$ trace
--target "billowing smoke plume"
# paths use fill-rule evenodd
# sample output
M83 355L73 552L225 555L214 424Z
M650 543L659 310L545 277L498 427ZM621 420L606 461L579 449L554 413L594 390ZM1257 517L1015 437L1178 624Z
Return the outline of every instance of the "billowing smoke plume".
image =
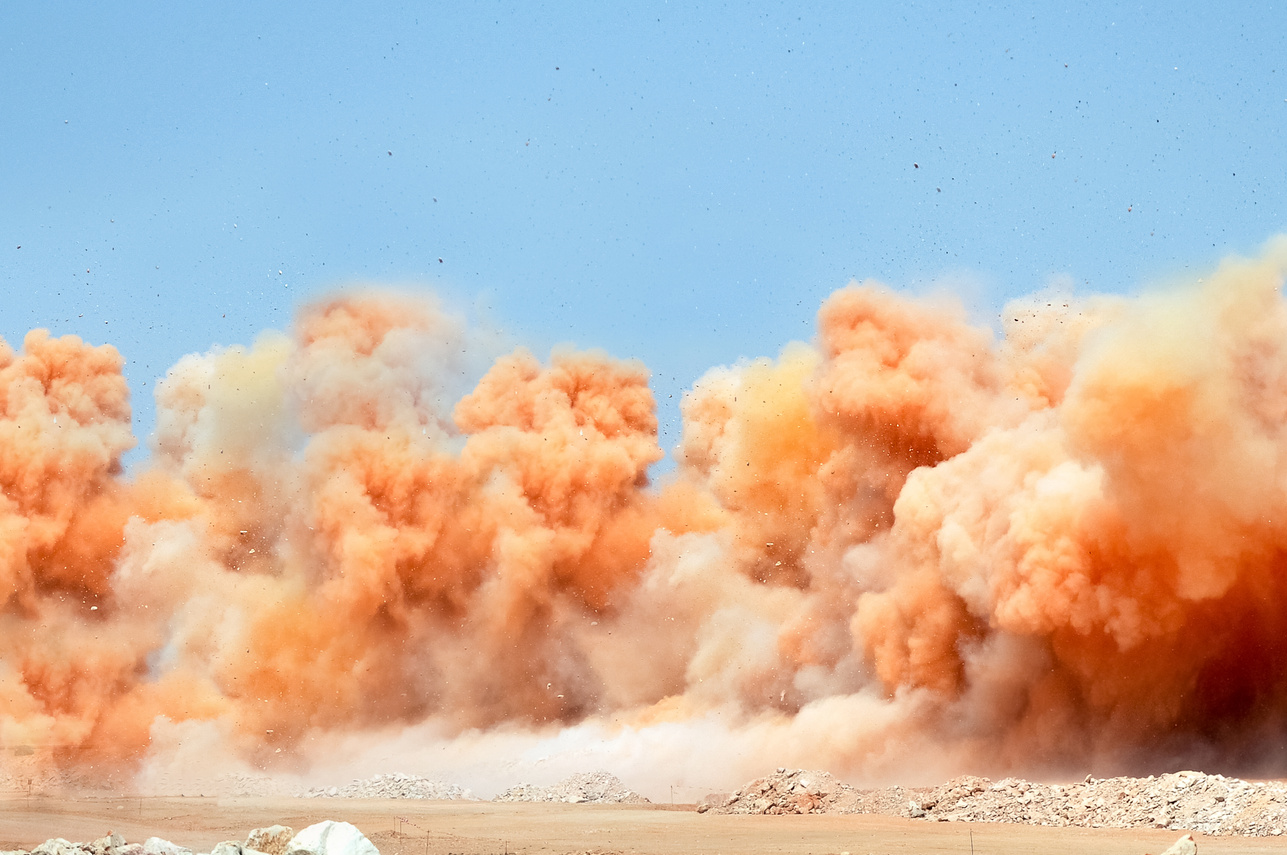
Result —
M770 765L819 765L856 778L909 778L955 771L1040 773L1151 771L1182 764L1283 772L1287 764L1287 491L1287 240L1274 241L1256 260L1229 260L1203 281L1135 298L1033 296L1006 307L1001 341L944 302L908 299L872 282L840 289L821 306L816 343L789 345L779 356L711 370L687 394L676 471L650 484L647 470L663 456L646 369L599 353L557 352L545 363L522 350L500 358L463 398L453 391L471 358L471 331L428 301L387 294L346 295L304 307L291 332L181 360L157 390L158 424L149 466L126 478L119 459L135 443L118 352L37 331L0 359L0 741L64 767L135 771L203 733L248 767L301 770L331 749L377 733L410 751L427 740L459 766L471 751L596 751L643 775L650 764L676 764L666 775L723 786Z

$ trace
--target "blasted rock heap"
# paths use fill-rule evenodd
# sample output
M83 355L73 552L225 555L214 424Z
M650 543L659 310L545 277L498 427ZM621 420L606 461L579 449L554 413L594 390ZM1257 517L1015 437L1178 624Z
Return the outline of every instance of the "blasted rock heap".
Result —
M601 772L576 774L550 787L541 787L529 784L520 784L497 795L493 800L501 802L611 803L616 804L650 804L647 798L625 787L623 783L613 775Z
M1255 782L1189 771L1139 778L1122 777L1101 779L1089 777L1075 784L1043 784L1012 778L994 782L984 777L960 777L934 788L892 788L863 790L840 782L826 772L780 769L774 774L751 782L717 803L699 804L699 810L732 814L869 813L938 821L1005 822L1050 826L1187 829L1213 835L1278 836L1287 831L1287 782Z
M351 798L449 800L474 800L475 797L469 789L457 785L434 781L419 776L402 773L384 774L363 780L355 781L343 787L315 788L299 795L305 798Z

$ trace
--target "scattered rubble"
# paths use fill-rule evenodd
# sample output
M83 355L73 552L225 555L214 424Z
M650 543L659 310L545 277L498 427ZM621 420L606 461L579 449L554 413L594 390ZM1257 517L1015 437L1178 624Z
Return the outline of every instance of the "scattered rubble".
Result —
M303 798L425 799L430 800L476 800L471 790L457 785L434 781L414 775L396 773L385 775L377 775L368 779L355 781L343 787L314 788L298 795Z
M576 774L550 787L541 787L530 784L520 784L501 793L493 799L498 802L545 802L578 803L646 804L651 803L647 798L625 787L619 779L609 773L601 772Z
M1092 778L1073 784L1045 784L1010 778L995 782L982 777L960 777L935 788L894 788L863 790L844 784L825 772L780 769L774 774L751 782L732 794L723 804L706 806L710 812L729 814L866 813L902 816L935 821L1024 823L1032 825L1134 828L1142 827L1197 831L1211 835L1279 836L1287 829L1287 782L1253 782L1190 771L1139 778Z
M328 820L311 826L296 834L290 828L278 825L253 830L244 843L227 841L217 844L208 855L379 855L378 850L357 828L348 823ZM128 843L117 833L87 843L73 843L60 838L51 839L31 850L5 850L0 855L194 855L190 849L157 837L150 838L142 844Z

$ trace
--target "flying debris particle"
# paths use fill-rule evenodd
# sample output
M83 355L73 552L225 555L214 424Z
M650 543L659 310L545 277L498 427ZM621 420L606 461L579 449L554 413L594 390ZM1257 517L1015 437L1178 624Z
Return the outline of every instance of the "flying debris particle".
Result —
M443 258L439 256L438 261L440 264L443 263Z
M388 150L387 153L390 157L394 153L390 150Z
M919 168L919 164L914 162L914 168L918 169Z
M1054 159L1056 158L1056 153L1052 153L1051 158Z
M1128 207L1128 212L1131 212L1133 209L1133 205L1129 206Z

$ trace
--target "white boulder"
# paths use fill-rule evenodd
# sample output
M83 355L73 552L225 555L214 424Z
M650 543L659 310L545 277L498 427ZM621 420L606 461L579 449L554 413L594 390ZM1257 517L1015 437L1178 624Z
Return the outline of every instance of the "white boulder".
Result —
M286 848L286 855L379 855L378 849L351 823L328 820L310 826L302 830L291 839Z
M61 838L51 838L32 850L33 855L83 855L80 845Z
M155 836L147 839L143 844L143 851L144 855L193 855L192 850L186 848L164 839Z
M267 855L257 850L253 847L236 841L224 841L217 844L211 851L210 855Z
M1161 853L1161 855L1196 855L1197 849L1196 843L1194 838L1191 834L1187 834L1178 840L1168 848Z

